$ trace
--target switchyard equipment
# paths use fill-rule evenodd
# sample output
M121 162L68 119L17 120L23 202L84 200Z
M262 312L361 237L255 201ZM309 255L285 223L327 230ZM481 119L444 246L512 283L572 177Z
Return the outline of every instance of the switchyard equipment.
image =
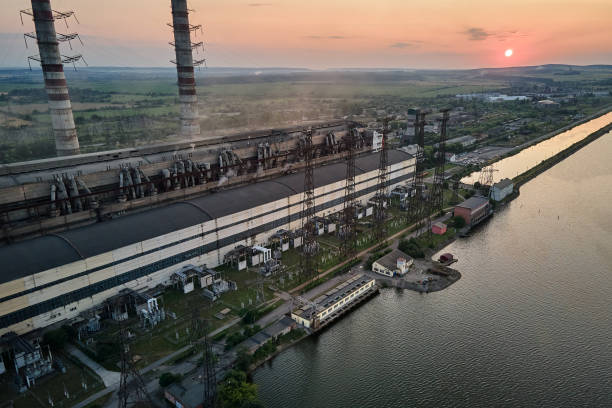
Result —
M196 33L202 30L202 26L189 24L189 10L187 6L187 0L171 0L173 21L169 26L173 28L174 38L174 42L169 44L174 45L176 59L170 62L175 63L177 68L179 92L181 127L181 135L187 138L192 138L200 135L200 127L198 113L197 98L195 82L194 67L204 63L205 59L193 60L193 49L200 50L203 48L203 42L193 43L191 37L191 32Z
M32 16L35 26L35 33L29 33L25 36L36 39L39 51L38 55L28 57L28 61L33 60L40 62L42 69L51 117L57 155L59 156L80 154L80 149L66 79L64 74L63 63L74 63L82 59L82 55L66 56L60 53L59 42L70 41L76 38L80 39L76 33L62 34L56 34L55 20L66 20L74 15L74 11L59 12L52 9L50 0L31 0L32 9L22 10L19 14Z
M389 131L389 118L385 118L383 122L383 127L380 151L379 154L378 181L377 188L377 192L374 198L376 204L374 210L375 233L376 237L379 241L384 239L385 235L385 230L386 208L388 204L388 182L387 178L388 156L387 136Z

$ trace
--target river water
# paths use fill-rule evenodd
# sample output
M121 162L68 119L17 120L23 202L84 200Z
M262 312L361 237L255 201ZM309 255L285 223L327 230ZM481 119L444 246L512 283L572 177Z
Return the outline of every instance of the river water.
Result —
M262 401L269 408L343 407L612 407L612 133L603 136L523 186L519 197L475 230L471 237L458 240L443 250L454 253L460 260L454 265L462 274L462 279L442 292L423 294L393 289L383 289L380 294L320 334L307 339L279 355L254 373Z
M494 183L506 177L511 179L533 167L586 137L597 130L602 128L612 122L612 111L606 114L582 124L548 139L522 150L517 154L501 160L493 164L493 168L496 170L493 175ZM475 172L461 180L463 183L472 184L479 180L480 172Z

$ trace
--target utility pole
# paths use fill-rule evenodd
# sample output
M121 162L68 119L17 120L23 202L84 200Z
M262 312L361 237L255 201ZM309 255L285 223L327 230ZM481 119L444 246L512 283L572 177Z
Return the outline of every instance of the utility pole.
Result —
M388 164L387 135L389 130L389 119L385 118L383 121L383 126L381 147L379 157L378 179L377 190L375 197L375 201L376 205L374 210L375 230L375 236L380 241L384 240L386 236L385 226L386 212L386 208L388 201L388 176L387 178Z
M302 248L301 265L302 273L309 278L314 277L317 273L316 257L318 250L318 244L316 238L315 213L314 180L314 150L312 142L312 130L308 129L304 134L304 157L305 161L304 174L304 195L302 215Z
M345 191L343 215L344 228L342 237L342 252L345 257L351 256L356 251L356 199L355 176L355 162L356 136L357 129L351 125L345 138L346 156L345 155L346 165Z

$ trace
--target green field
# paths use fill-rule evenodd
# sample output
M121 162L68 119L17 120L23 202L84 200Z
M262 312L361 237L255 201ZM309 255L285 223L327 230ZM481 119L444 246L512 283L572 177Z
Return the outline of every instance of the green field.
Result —
M470 134L491 133L493 142L508 145L519 144L553 128L570 122L576 114L589 114L612 102L610 97L590 97L584 92L610 90L612 69L608 67L582 67L551 66L540 69L532 67L499 70L352 72L320 72L221 77L198 73L198 86L200 123L203 135L217 135L258 129L294 126L304 122L349 117L365 123L376 119L384 110L387 115L403 114L411 107L418 106L435 110L445 106L461 109L476 119L449 127L449 137ZM99 69L91 72L86 70L67 74L77 129L83 153L173 140L179 128L179 110L176 80L172 72L127 70L112 74ZM13 79L10 75L0 79L0 163L54 156L54 144L46 97L39 72L18 72ZM532 104L509 102L492 104L479 101L462 101L455 98L456 94L491 92L496 91L509 94L541 92L579 95L555 111L542 112ZM499 129L506 122L524 117L530 122L514 135ZM433 135L427 135L426 141L431 144Z

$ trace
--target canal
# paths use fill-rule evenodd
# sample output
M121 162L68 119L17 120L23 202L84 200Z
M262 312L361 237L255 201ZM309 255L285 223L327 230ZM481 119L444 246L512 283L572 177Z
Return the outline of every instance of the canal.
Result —
M458 240L444 250L454 253L460 260L454 266L463 274L462 279L444 291L428 294L388 289L316 337L309 338L284 352L254 373L262 401L269 408L344 407L447 407L467 406L524 407L612 407L612 215L612 133L608 133L523 186L519 197L476 230L471 237Z
M612 111L597 118L591 120L534 145L524 149L515 155L503 159L493 164L495 171L493 175L495 183L504 178L513 178L553 156L575 143L583 139L612 122ZM462 179L462 183L471 184L479 180L480 172L474 172L469 176Z

